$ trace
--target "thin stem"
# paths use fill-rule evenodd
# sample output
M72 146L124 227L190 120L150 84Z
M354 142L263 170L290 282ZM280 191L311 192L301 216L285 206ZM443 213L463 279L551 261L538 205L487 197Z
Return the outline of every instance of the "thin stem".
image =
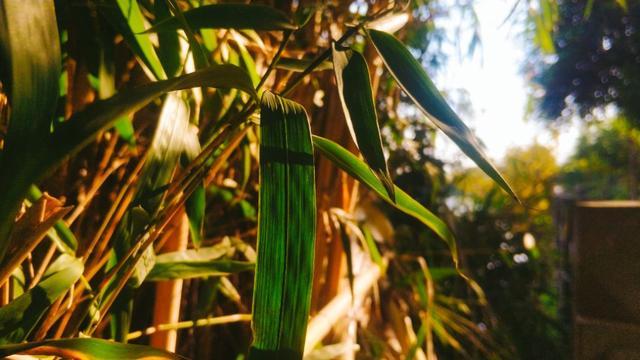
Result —
M127 340L131 340L150 335L157 332L173 330L188 329L194 327L200 327L218 325L239 322L246 322L251 321L251 314L235 314L231 315L227 315L218 317L212 317L203 319L199 319L195 321L183 321L175 323L162 324L155 326L149 327L143 330L131 332L127 335Z
M290 30L284 32L283 36L283 40L280 45L274 57L270 63L265 73L256 87L256 92L258 92L264 84L271 73L275 67L279 60L290 39L293 32Z
M285 96L298 85L297 84L309 74L317 67L325 61L331 56L331 49L329 48L324 51L302 72L298 74L288 83L280 95ZM347 30L336 42L337 44L341 44L356 33L365 23L361 23L354 27Z

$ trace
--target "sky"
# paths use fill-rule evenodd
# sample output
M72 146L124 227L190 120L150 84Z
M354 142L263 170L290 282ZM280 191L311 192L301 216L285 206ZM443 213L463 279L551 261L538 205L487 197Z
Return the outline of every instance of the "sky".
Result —
M484 144L490 157L499 163L510 148L517 146L525 146L536 142L551 147L559 163L564 162L571 154L579 134L578 126L574 125L562 126L559 137L554 137L544 126L542 122L533 118L525 119L527 96L527 87L526 80L520 70L526 55L524 40L519 36L522 32L522 24L516 21L505 21L513 5L515 0L476 0L474 8L479 20L481 44L472 57L464 56L466 49L464 43L461 57L459 48L447 47L448 63L436 73L434 81L440 89L464 89L468 94L472 108L471 115L460 112L464 122L473 129L478 137ZM472 164L445 135L438 137L436 144L436 155L447 160L461 159L464 166ZM452 30L456 19L452 19L451 23L438 24ZM524 6L520 6L520 11L525 11Z

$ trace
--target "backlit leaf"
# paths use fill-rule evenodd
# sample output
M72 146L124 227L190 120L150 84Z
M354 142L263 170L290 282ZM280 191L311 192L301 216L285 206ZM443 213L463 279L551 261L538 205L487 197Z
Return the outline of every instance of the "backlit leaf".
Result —
M308 118L304 108L298 104L265 91L261 103L260 185L259 202L258 250L253 303L253 324L254 340L249 355L249 359L301 359L304 347L312 287L316 215L313 155Z
M53 0L32 1L26 2L19 0L2 0L0 4L0 73L3 86L7 91L11 111L0 160L0 189L2 189L2 201L0 201L0 261L4 257L8 244L8 237L21 202L32 183L28 175L23 172L23 168L37 168L38 166L29 152L31 148L43 142L49 134L58 96L61 63L59 37Z
M374 30L368 30L369 36L386 66L406 93L425 114L434 123L450 138L457 144L460 149L509 194L514 198L518 199L509 185L488 158L479 142L468 128L451 108L437 89L420 64L400 41L392 35Z
M398 209L420 221L435 232L449 247L454 263L458 265L458 257L457 246L453 235L443 221L415 200L401 189L395 186L396 202L394 203L389 197L381 181L376 177L368 166L354 155L339 145L327 139L314 135L313 138L314 147L341 169L370 189L383 199Z
M374 173L383 183L391 199L395 198L393 184L383 152L379 126L372 93L368 67L364 58L359 52L348 49L340 50L333 43L332 50L334 68L339 95L343 106L343 110L351 136L368 164Z
M19 353L56 356L67 359L92 360L135 359L185 359L181 356L148 346L128 344L124 344L106 340L93 338L73 338L67 339L48 340L21 344L0 345L0 356L7 356Z
M51 304L67 291L81 276L83 269L83 264L79 259L63 254L51 265L48 271L37 285L6 305L0 308L0 344L23 342L27 338Z

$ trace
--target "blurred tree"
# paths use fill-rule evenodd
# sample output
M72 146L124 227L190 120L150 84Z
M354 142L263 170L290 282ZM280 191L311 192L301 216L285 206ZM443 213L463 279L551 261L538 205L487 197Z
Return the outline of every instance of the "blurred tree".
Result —
M567 118L575 114L588 119L594 109L602 109L605 105L613 104L634 122L640 125L640 104L636 101L635 96L640 88L640 54L638 29L640 25L640 2L636 0L626 1L558 1L558 16L551 33L555 55L546 57L537 57L531 65L537 83L543 91L539 92L539 107L543 116L549 119ZM540 45L541 49L544 53L546 48Z
M554 182L559 168L551 151L542 145L534 144L529 147L512 149L505 158L501 170L510 179L524 206L515 203L474 170L465 170L455 181L457 188L453 200L453 211L459 216L456 229L461 245L466 265L482 287L498 321L494 329L496 338L503 343L510 344L516 352L513 358L526 359L561 359L566 354L565 333L556 316L556 295L553 276L554 255L553 250L554 229L549 209Z
M579 139L576 150L566 165L563 166L559 180L565 191L569 192L582 199L624 199L636 197L638 172L638 166L629 166L630 162L638 162L633 153L640 145L640 131L624 118L618 118L604 123L593 124ZM635 168L637 173L630 173L630 167Z
M609 0L601 1L545 1L540 2L553 5L555 17L545 26L543 21L536 22L537 34L546 34L552 42L548 47L544 42L536 42L539 53L530 60L529 66L534 79L533 93L542 117L549 120L564 120L577 116L589 122L596 117L609 116L605 109L612 109L628 119L629 126L623 126L618 121L616 129L605 130L601 127L603 137L593 142L583 138L565 178L574 189L578 185L575 181L588 181L582 187L588 197L598 197L609 196L636 199L638 195L639 148L632 139L634 135L621 130L629 131L640 126L640 104L636 99L640 86L640 36L637 31L640 26L640 2L636 0L628 1ZM586 175L585 169L600 170L604 164L615 167L616 171L609 171L601 181ZM625 190L619 187L608 187L602 181L609 183L613 173L626 180ZM541 6L542 11L531 13L544 15L545 7ZM592 156L587 151L596 151ZM612 136L619 136L614 142ZM538 39L546 37L537 35Z

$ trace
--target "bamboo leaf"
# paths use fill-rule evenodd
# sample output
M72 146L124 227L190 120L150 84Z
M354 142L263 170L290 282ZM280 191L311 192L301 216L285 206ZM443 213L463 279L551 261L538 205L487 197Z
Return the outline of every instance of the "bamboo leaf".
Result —
M213 276L226 276L232 273L253 270L256 264L250 262L230 260L196 260L174 261L156 261L155 265L145 280L150 281L156 281L198 278Z
M302 72L306 69L313 63L313 59L299 59L283 57L278 60L275 66L280 69L292 71L297 72ZM333 65L331 61L325 61L315 67L313 71L321 71L333 69Z
M205 51L203 47L197 40L182 11L176 1L172 0L166 0L170 6L183 31L186 34L192 56L193 58L195 69L199 70L205 68L210 65Z
M177 31L167 32L158 33L158 42L157 55L167 73L169 78L173 77L179 74L182 64L180 45L179 37ZM171 13L165 0L160 1L154 1L155 24L161 21L171 18Z
M185 210L188 217L191 239L194 247L199 248L202 242L203 234L202 236L206 207L206 192L204 186L198 186L190 197L185 201Z
M384 200L403 212L417 219L435 232L449 247L454 264L458 265L458 252L454 237L444 222L431 212L407 194L401 189L395 186L396 201L395 204L389 197L382 183L373 173L366 164L351 153L339 145L327 139L313 135L313 142L316 149L329 159L337 166L354 178L373 191Z
M65 157L70 155L87 143L91 141L98 132L112 125L114 120L123 115L136 111L164 93L168 92L196 87L236 88L244 91L253 96L257 96L250 79L246 72L237 66L224 64L226 65L213 65L206 69L195 72L171 79L154 82L126 91L119 93L108 99L95 102L82 111L77 113L64 123L58 126L58 130L54 134L52 142L46 153L46 164L56 163Z
M171 79L154 82L116 94L108 99L96 101L82 111L75 114L67 121L59 125L54 133L39 143L27 142L35 145L25 151L29 158L14 166L6 167L6 155L2 163L3 171L0 175L0 184L5 194L4 201L0 202L0 259L6 250L8 236L17 210L30 185L57 166L64 158L71 155L90 142L99 132L112 126L117 119L141 108L157 97L167 92L197 87L235 88L245 91L254 97L257 97L249 76L241 68L231 65L213 65L209 68Z
M214 4L201 6L191 10L184 12L184 17L189 25L194 29L234 29L271 30L296 30L297 26L291 21L286 14L274 8L268 6L257 4ZM173 31L180 28L180 22L175 16L159 23L146 31L149 32Z
M364 58L359 52L348 49L342 50L336 48L335 44L332 44L332 55L338 91L341 100L346 121L353 140L357 145L365 160L375 174L382 182L391 199L395 202L394 187L383 152L381 139L371 86L368 67Z
M435 123L443 132L457 144L459 148L510 195L515 199L519 201L516 195L509 185L488 158L477 139L446 102L420 64L400 41L392 35L374 30L368 30L369 36L387 68L392 74L402 88L431 121Z
M0 345L0 356L7 356L20 353L38 355L44 355L55 356L68 359L95 360L130 359L185 359L181 356L148 346L128 344L124 344L106 340L93 338L69 338L19 344Z
M8 92L11 111L2 153L0 155L0 187L3 193L3 198L0 202L0 261L4 257L7 246L7 240L22 199L32 183L20 170L24 167L36 167L35 162L28 152L36 144L41 144L50 132L51 120L55 110L58 96L61 58L58 31L53 0L47 0L26 2L19 0L0 1L0 70L1 80Z
M83 269L83 265L80 259L63 254L53 263L43 278L36 286L0 309L0 344L17 343L26 340L42 316L53 302L67 291L81 276Z
M250 359L274 358L287 359L300 359L303 353L310 303L314 253L316 213L313 155L308 118L303 106L265 91L261 103L260 185L259 202L258 251L253 302L253 324L254 340L249 355Z
M156 257L156 264L147 278L147 280L152 281L165 280L183 278L190 278L210 276L222 276L241 271L253 270L255 266L253 262L232 261L223 258L233 255L235 248L227 238L226 240L214 246L197 249L192 249L161 254Z
M158 57L148 34L142 34L145 30L145 20L139 7L137 0L109 0L105 6L101 6L100 9L106 19L123 37L140 63L153 80L159 80L167 78L166 74Z
M188 104L183 98L183 91L171 92L166 96L150 148L146 156L146 160L138 181L138 185L133 203L135 207L130 208L121 222L114 243L114 249L110 263L115 264L134 246L134 242L143 235L151 221L161 208L165 198L161 189L170 181L181 155L192 148L200 149L197 136L191 130L189 121L190 111ZM118 340L125 339L128 332L132 309L130 304L134 290L141 285L154 266L155 262L155 253L152 246L143 250L145 255L135 264L131 264L135 267L135 272L128 282L126 290L119 294L112 295L119 297L111 310L121 315L112 317L112 330L116 330L113 336ZM109 298L112 294L108 286L105 298Z

